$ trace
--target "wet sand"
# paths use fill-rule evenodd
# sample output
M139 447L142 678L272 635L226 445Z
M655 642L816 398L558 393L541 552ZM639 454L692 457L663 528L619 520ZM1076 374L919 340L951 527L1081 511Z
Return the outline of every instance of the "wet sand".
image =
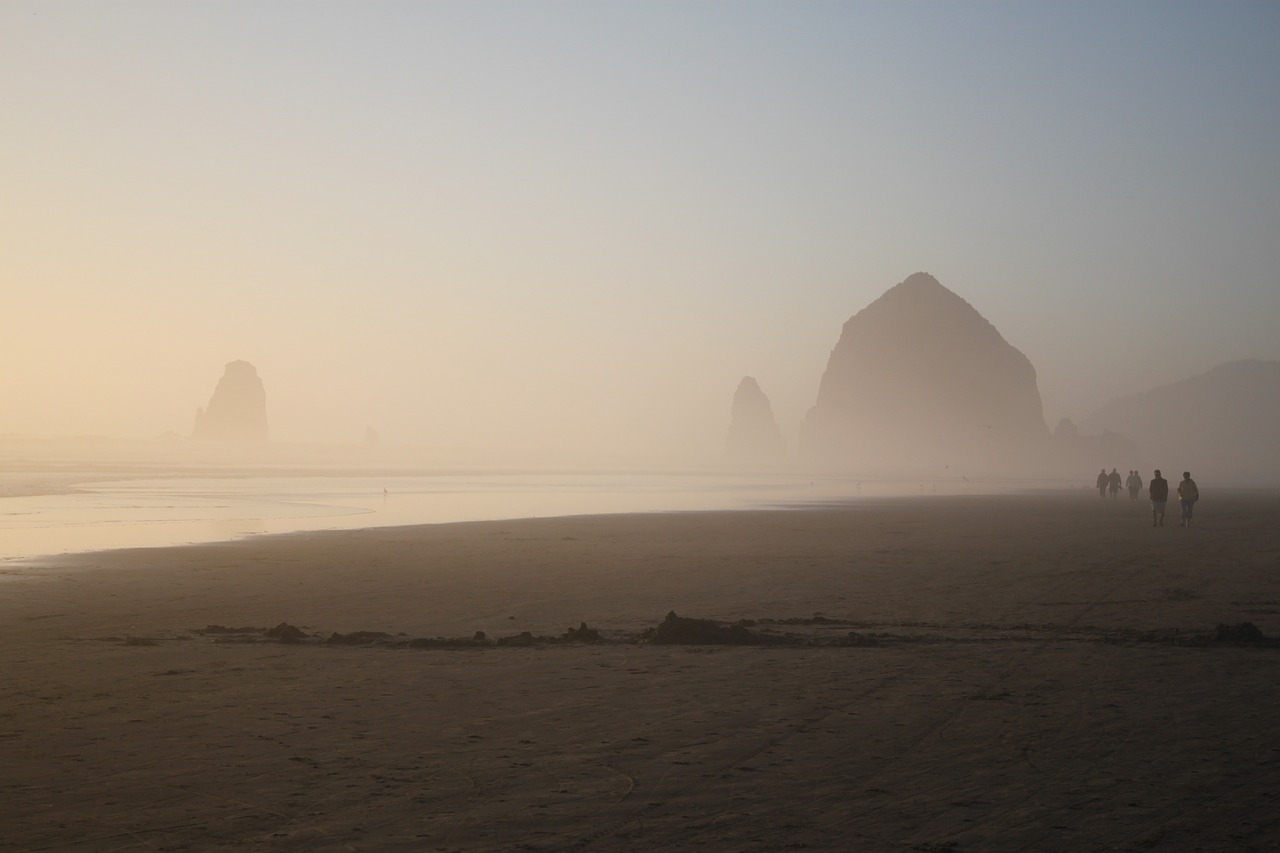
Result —
M208 546L102 553L0 572L0 798L0 850L660 850L1270 850L1280 847L1280 647L1209 641L1214 625L1250 622L1268 637L1280 637L1280 494L1207 492L1194 528L1152 528L1146 502L1100 500L1092 493L902 499L792 511L603 516L290 535ZM756 637L798 636L791 645L657 645L636 640L672 610L689 617L749 621ZM602 644L538 643L525 647L408 648L409 639L557 635L584 622L601 633ZM285 622L315 639L289 644L259 639L259 630ZM386 633L378 645L324 644L323 637L361 631ZM205 632L211 624L256 630L233 635ZM831 646L854 633L866 643Z

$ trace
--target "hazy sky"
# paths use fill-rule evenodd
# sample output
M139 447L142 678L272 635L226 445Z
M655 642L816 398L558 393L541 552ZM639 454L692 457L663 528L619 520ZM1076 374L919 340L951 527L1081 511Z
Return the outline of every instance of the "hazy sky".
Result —
M722 448L734 389L744 375L756 376L792 442L845 320L913 271L929 271L983 314L1035 364L1049 426L1066 414L1080 420L1109 398L1187 377L1234 358L1280 358L1280 7L1275 2L513 2L2 2L0 20L0 433L186 434L228 360L251 360L266 383L273 436L283 441L356 442L369 423L391 444L712 456Z

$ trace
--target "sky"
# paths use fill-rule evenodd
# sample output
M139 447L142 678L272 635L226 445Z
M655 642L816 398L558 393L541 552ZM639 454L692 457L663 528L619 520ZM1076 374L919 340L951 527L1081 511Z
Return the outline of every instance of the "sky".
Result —
M250 360L265 383L274 440L349 444L371 425L388 445L533 458L662 461L712 458L723 450L733 392L744 375L757 378L787 439L793 443L844 321L910 274L924 270L968 301L1035 365L1047 423L1085 418L1107 400L1189 377L1236 358L1280 359L1280 5L1273 2L389 2L2 2L0 19L0 434L150 436L188 432L229 360Z

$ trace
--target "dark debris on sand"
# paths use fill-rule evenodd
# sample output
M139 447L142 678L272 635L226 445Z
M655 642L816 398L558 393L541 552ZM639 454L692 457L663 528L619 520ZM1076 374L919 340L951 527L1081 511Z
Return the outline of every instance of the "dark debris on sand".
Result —
M448 638L444 637L428 638L417 638L409 640L406 645L410 648L461 649L480 648L486 648L492 645L484 631L478 631L470 638Z
M753 645L765 642L761 636L753 633L742 623L727 624L704 619L681 617L671 610L662 623L654 628L646 629L640 636L641 641L661 645Z
M1278 647L1280 643L1276 638L1268 638L1253 622L1243 622L1232 625L1219 623L1207 637L1208 642L1217 645Z
M1280 639L1266 636L1253 622L1242 622L1231 625L1220 623L1206 633L1190 633L1178 630L1172 631L1146 631L1126 630L1106 632L1103 642L1124 643L1150 643L1194 647L1223 647L1280 648Z
M272 642L291 644L307 643L334 646L459 650L504 647L529 647L594 644L718 645L823 646L852 647L881 645L880 639L853 631L837 636L821 636L780 633L770 626L807 626L825 628L848 626L853 622L816 617L780 620L744 620L728 623L707 619L680 617L672 610L662 622L634 636L607 638L583 621L559 635L536 635L528 631L492 639L483 631L477 631L470 637L436 637L410 638L403 634L364 630L345 633L334 632L325 637L283 622L270 629L255 627L229 627L212 623L202 629L193 629L192 633L210 637L219 643L249 643Z
M219 635L215 642L226 643L233 642L320 643L326 646L354 646L358 647L468 649L503 647L555 646L562 644L605 643L599 631L582 622L575 628L568 628L558 637L542 634L535 635L527 631L507 637L491 638L481 630L468 637L422 637L410 639L405 634L389 634L385 631L352 631L348 634L341 634L336 631L323 639L283 622L271 629L224 629L215 625L195 633Z
M558 636L536 635L526 631L516 635L500 638L495 643L499 646L505 646L524 647L551 644L593 644L605 642L598 630L588 627L584 621L576 628L570 627L562 634Z
M281 621L274 628L252 627L230 627L217 624L211 624L202 629L192 629L193 634L215 637L214 643L247 643L264 642L297 643L316 640L317 638L297 627Z
M764 624L808 625L828 626L844 623L819 617L801 620L742 620L732 623L717 622L713 620L681 617L672 610L658 626L646 630L640 634L639 641L661 645L770 645L793 646L879 646L877 639L851 631L842 637L818 637L798 635L791 633L777 634L765 628L756 633L749 629Z
M806 618L724 621L682 617L671 611L660 623L635 635L606 637L583 622L559 635L536 635L528 631L492 639L482 630L469 637L410 638L406 635L375 631L335 632L326 637L283 622L272 628L230 628L215 624L191 633L213 637L216 643L258 643L265 642L401 649L456 649L525 648L558 645L606 644L641 644L703 646L868 647L909 643L1035 641L1033 635L981 637L872 633L838 630L861 624L847 620L831 619L818 615ZM1148 631L1129 629L1072 628L1072 635L1060 637L1077 641L1128 644L1168 644L1192 647L1231 647L1280 648L1280 638L1268 637L1251 621L1233 624L1218 624L1206 634L1182 630ZM146 637L126 637L127 645L155 645L159 640ZM784 627L817 628L817 632L798 633L778 630ZM1062 633L1056 626L1039 626L1041 632ZM981 626L993 631L1001 626ZM1027 630L1037 626L1014 626Z
M332 633L324 642L328 645L349 645L353 646L372 645L385 645L397 642L397 638L385 632L375 631L357 631L347 634L343 634L336 632Z
M262 634L265 639L270 639L285 643L293 643L300 642L308 638L308 635L300 629L287 623L282 622Z

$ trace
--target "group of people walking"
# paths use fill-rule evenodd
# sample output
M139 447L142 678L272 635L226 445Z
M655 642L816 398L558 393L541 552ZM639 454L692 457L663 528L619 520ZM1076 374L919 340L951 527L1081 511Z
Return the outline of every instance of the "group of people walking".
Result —
M1160 470L1156 468L1153 478L1147 487L1152 509L1153 526L1163 526L1165 510L1169 491L1168 481L1163 478ZM1183 480L1177 485L1177 494L1181 510L1181 527L1189 527L1192 522L1194 507L1199 498L1198 487L1189 472L1183 472ZM1117 470L1113 468L1109 474L1104 467L1098 475L1096 482L1100 497L1105 498L1109 494L1113 499L1118 495L1123 481ZM1132 469L1123 483L1129 492L1130 499L1136 501L1144 482L1138 471Z
M1117 470L1113 468L1109 475L1104 467L1099 473L1096 483L1100 497L1106 498L1109 493L1112 498L1117 497L1122 485L1122 479ZM1135 470L1130 470L1123 484L1128 489L1131 500L1136 500L1143 485L1142 476Z

